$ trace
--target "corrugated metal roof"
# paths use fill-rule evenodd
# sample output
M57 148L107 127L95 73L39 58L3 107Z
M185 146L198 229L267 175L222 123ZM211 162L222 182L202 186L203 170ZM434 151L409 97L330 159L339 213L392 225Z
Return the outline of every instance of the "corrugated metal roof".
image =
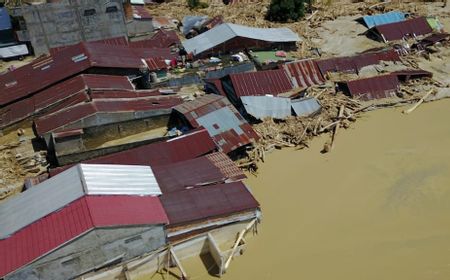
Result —
M133 18L136 20L152 20L152 17L148 10L143 6L132 5Z
M220 152L208 155L198 158L171 164L158 166L153 167L154 172L163 193L168 193L213 184L220 182L224 182L227 180L239 180L247 177L244 174L228 156Z
M291 101L291 104L292 108L297 116L309 116L321 110L321 106L319 102L316 98L312 97L308 98L306 98L294 100Z
M389 73L396 76L397 76L400 81L406 81L410 79L428 78L432 78L433 77L433 73L420 69L404 69L406 70L401 70Z
M363 16L362 19L367 27L370 28L381 25L391 23L403 21L405 20L405 14L402 12L396 11L392 11L387 13L382 14L378 14L369 16Z
M226 67L216 70L206 71L205 78L208 79L218 79L230 74L234 74L246 72L253 72L255 71L255 67L253 63L251 62L246 62L235 65Z
M51 213L40 220L27 226L7 239L0 240L0 278L45 255L53 251L67 242L69 242L95 228L158 224L164 224L168 223L168 219L158 197L151 197L113 196L85 196L63 206L59 211ZM8 217L9 220L14 217ZM2 223L6 220L2 219Z
M165 113L169 114L173 107L183 102L181 98L177 96L151 96L138 98L95 99L91 102L78 104L40 117L34 121L34 125L36 132L40 137L47 133L54 131L72 124L77 123L79 124L71 129L88 127L93 124L84 124L82 120L99 113L108 113L131 112L135 113L137 115L143 112L158 110L168 110ZM114 120L103 119L96 123L96 125L109 123Z
M133 86L127 77L123 76L91 75L80 75L65 81L57 84L30 97L13 103L0 109L0 128L2 128L44 111L50 113L69 106L79 103L89 101L89 97L88 93L101 89L114 89L133 90Z
M161 49L131 48L127 46L113 46L97 43L92 43L84 42L73 46L68 47L44 59L40 59L0 76L0 106L5 105L14 101L35 93L63 80L80 73L92 67L111 68L141 69L146 67L142 59L153 57L160 57L169 59L173 57L169 49Z
M420 41L420 44L424 46L427 46L435 44L439 42L447 40L450 36L450 34L446 33L438 33L428 36Z
M267 117L279 119L284 119L291 116L291 99L287 98L268 96L242 96L241 99L247 113L258 119L268 118Z
M287 92L293 89L293 85L291 81L286 72L282 69L278 69L276 70L272 70L253 72L234 74L229 75L233 86L234 92L237 97L246 96L264 95L269 94L275 95Z
M325 80L321 74L316 62L316 61L308 59L309 60L304 60L291 62L287 63L282 66L283 68L289 76L295 88L304 88L319 84L324 84Z
M397 76L389 74L387 75L378 76L338 83L341 88L349 93L353 98L357 98L363 100L369 100L392 97L396 96L396 92L399 86L399 82Z
M183 45L187 52L196 55L222 44L236 37L240 37L263 41L270 42L295 42L300 41L300 37L298 35L288 28L257 28L251 27L228 23L223 23L191 39L182 42Z
M167 48L176 45L180 43L180 40L177 34L174 30L168 30L160 29L149 39L134 41L129 42L129 46L133 48Z
M161 196L161 201L169 219L169 225L172 226L189 223L206 219L235 214L243 211L257 209L260 205L242 182L233 182L235 183L213 185L200 188L195 188L177 192L168 193Z
M406 36L412 36L413 34L416 36L424 35L434 32L430 26L427 21L425 17L419 17L400 22L393 23L376 26L369 30L375 33L382 37L385 41L402 40Z
M392 62L400 61L400 56L394 49L384 50L386 51L368 53L364 53L353 56L324 59L319 60L316 62L323 76L326 76L327 72L353 72L357 73L362 68L369 65L379 64L382 61L394 61Z
M259 138L253 129L243 118L224 96L212 95L206 95L189 102L184 103L174 107L175 110L183 114L192 127L196 128L203 126L207 131L221 151L228 153L240 147L251 143L255 141Z
M63 207L69 203L87 194L92 195L100 194L105 195L160 195L161 191L150 167L148 166L131 166L85 165L84 164L75 166L8 200L0 205L0 219L2 225L0 228L0 239L6 238L13 233L30 224ZM131 173L135 178L129 177Z

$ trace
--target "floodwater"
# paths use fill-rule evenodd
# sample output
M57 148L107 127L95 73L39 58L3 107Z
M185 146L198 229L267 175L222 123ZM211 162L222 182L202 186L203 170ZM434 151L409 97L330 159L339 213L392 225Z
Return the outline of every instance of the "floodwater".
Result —
M234 259L224 280L250 279L288 279L379 280L450 279L450 99L425 104L409 115L402 114L400 109L381 110L367 114L349 129L339 131L333 152L323 155L319 153L326 138L315 139L309 148L301 151L290 149L273 152L260 168L258 177L250 177L247 181L262 206L263 220L257 236L248 239L249 245L243 256ZM197 259L182 261L191 279L215 279L206 272L205 264Z

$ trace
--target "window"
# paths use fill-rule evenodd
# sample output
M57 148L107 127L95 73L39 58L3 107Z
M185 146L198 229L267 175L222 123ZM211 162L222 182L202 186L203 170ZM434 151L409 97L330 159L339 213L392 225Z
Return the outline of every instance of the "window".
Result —
M86 9L88 10L84 10L84 16L91 16L96 14L96 10L94 9Z
M118 8L115 6L110 6L106 8L106 13L113 13L118 12Z

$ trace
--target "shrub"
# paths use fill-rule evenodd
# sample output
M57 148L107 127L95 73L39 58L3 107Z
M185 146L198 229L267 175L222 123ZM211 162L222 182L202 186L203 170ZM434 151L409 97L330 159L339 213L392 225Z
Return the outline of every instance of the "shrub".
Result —
M272 0L267 13L266 19L270 21L281 22L287 22L291 20L296 21L304 16L305 8L305 3L308 0Z

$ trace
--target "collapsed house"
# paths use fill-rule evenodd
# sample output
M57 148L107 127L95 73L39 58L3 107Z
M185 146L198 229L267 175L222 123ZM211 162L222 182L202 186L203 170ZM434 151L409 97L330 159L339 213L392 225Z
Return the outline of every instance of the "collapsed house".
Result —
M0 205L0 214L2 222L0 246L0 277L7 279L53 279L60 278L69 279L113 263L121 262L157 249L167 244L163 226L169 222L157 195L162 194L149 166L93 165L77 165L54 177L49 179Z
M225 97L214 95L205 95L194 100L175 106L174 109L181 117L181 125L186 125L194 128L204 127L219 149L225 153L229 153L239 148L250 144L258 140L258 136L251 126L237 111Z
M296 48L296 43L301 41L300 37L288 28L270 28L266 29L249 27L245 26L228 23L223 23L191 39L182 42L183 46L187 52L192 54L197 57L204 57L212 55L217 55L240 51L247 49L272 49L274 48L286 50L291 50Z

